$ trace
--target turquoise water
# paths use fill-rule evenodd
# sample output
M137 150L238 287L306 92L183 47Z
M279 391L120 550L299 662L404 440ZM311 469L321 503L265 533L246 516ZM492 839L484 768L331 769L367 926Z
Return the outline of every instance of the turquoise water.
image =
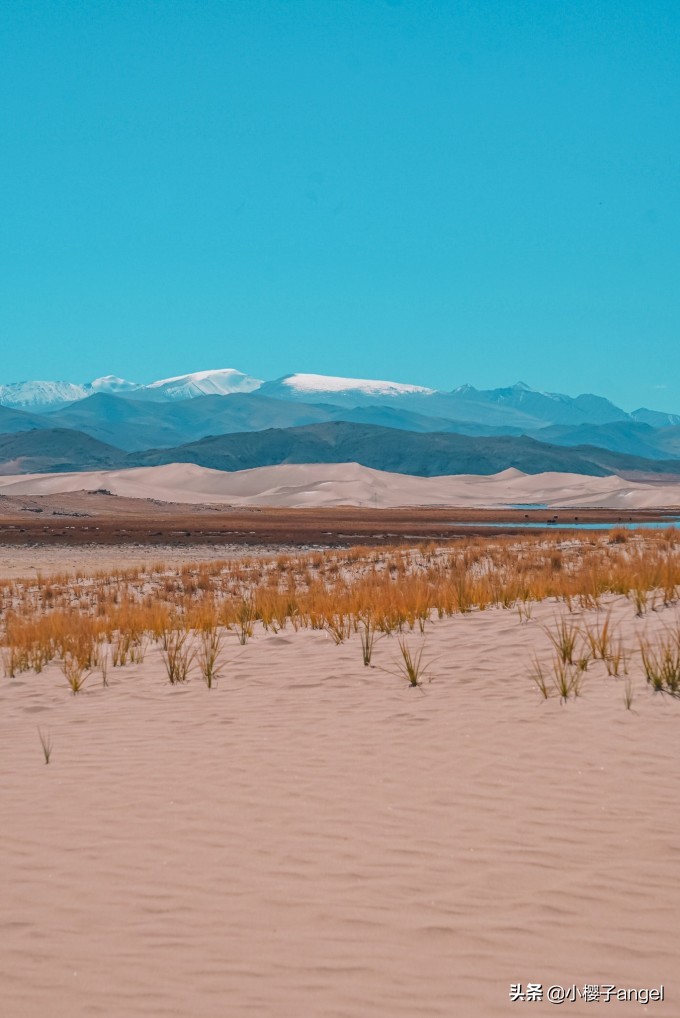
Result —
M456 527L476 527L524 529L575 530L609 530L616 527L632 530L641 529L666 529L670 527L678 528L680 524L680 517L671 517L664 521L636 522L562 522L558 520L554 522L544 521L495 522L469 521L449 524Z

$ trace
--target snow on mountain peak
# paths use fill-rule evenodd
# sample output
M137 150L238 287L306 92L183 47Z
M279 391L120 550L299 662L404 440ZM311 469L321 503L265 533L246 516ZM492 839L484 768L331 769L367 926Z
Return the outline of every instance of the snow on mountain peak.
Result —
M132 382L114 375L107 375L96 379L89 383L89 388L94 392L114 393L132 391L140 388L140 383Z
M11 408L28 411L65 405L84 398L89 394L87 386L65 381L32 380L22 382L0 385L0 404Z
M126 380L114 375L103 376L88 383L81 384L62 381L30 381L0 385L0 404L17 409L40 412L55 409L86 398L96 393L116 395L132 395L136 398L147 398L157 401L185 399L208 394L224 395L236 392L250 392L260 388L261 381L234 369L223 369L204 371L159 380L146 385Z
M31 380L0 385L0 405L33 413L49 412L86 399L94 394L160 403L188 400L197 397L257 392L260 397L306 403L327 403L352 409L379 406L437 416L452 421L472 421L486 425L509 424L527 429L547 424L560 425L636 420L658 427L676 424L680 417L642 410L631 416L601 397L587 394L576 397L538 391L522 382L503 388L480 391L467 384L449 392L441 392L424 386L391 381L295 372L266 383L231 367L189 373L142 384L109 374L83 384L66 381Z
M355 391L364 395L377 396L396 396L414 393L423 395L432 394L435 390L423 386L379 380L363 379L315 374L296 373L284 377L280 380L280 384L297 392L313 394L324 393L343 393Z
M146 390L160 392L171 398L187 398L200 395L225 395L237 392L251 392L259 388L262 382L235 369L229 368L201 371L159 380L143 387Z

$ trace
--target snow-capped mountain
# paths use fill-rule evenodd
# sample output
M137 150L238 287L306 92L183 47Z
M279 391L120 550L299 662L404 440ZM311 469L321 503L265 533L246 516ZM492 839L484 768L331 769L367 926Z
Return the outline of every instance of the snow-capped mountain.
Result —
M39 411L51 408L57 408L84 398L90 394L87 386L65 381L48 381L36 380L0 385L0 404L17 409L32 411Z
M140 388L140 384L126 380L114 375L108 375L94 380L85 387L91 390L88 395L94 392L102 392L112 394L124 394L136 390Z
M643 423L655 428L678 426L680 416L641 409L629 414L603 397L587 394L572 397L563 394L538 391L521 382L502 388L482 390L464 384L448 392L403 382L295 372L265 383L231 367L197 372L141 383L109 375L82 384L65 381L30 381L0 385L0 405L32 415L50 413L81 403L87 415L104 412L101 404L90 409L87 398L96 395L150 404L182 403L203 397L219 397L238 394L241 398L256 393L261 403L257 412L245 414L244 421L257 418L260 427L277 426L292 415L281 404L300 403L306 420L342 419L421 429L423 418L437 421L436 430L450 430L454 424L464 432L468 425L499 433L533 434L544 428ZM108 407L107 413L114 418L126 417L124 406ZM197 411L192 417L215 414L215 409Z
M294 373L272 382L263 383L260 394L272 395L276 392L289 398L308 400L336 394L391 398L408 394L432 394L435 390L421 386L390 381L299 373Z
M160 380L141 387L137 391L138 396L149 399L187 399L202 395L226 395L238 392L245 393L255 391L261 387L262 381L251 377L235 369L228 368L191 373Z
M407 396L427 396L435 394L435 390L416 385L386 381L297 373L269 382L263 382L233 368L226 368L196 372L165 378L145 384L130 381L110 375L82 384L63 381L31 381L0 385L0 404L17 409L40 412L55 410L99 392L155 402L183 400L205 395L224 395L258 391L273 398L311 402L340 402L344 405L356 405Z
M483 391L466 384L449 393L417 385L387 381L304 374L292 374L271 382L264 383L258 391L262 396L317 404L321 403L350 408L381 405L417 413L464 422L478 422L486 425L531 430L545 423L562 423L564 415L554 399L530 389L521 383L506 389ZM546 419L535 415L531 406L533 401L555 413L555 420L550 412ZM583 421L582 415L576 412L574 423Z
M110 375L82 384L65 381L52 381L36 380L0 385L0 405L22 410L40 412L57 409L86 398L96 392L103 392L113 394L126 394L139 388L139 384Z
M111 375L101 377L86 383L76 383L65 381L29 381L0 385L0 405L31 412L47 412L59 409L98 393L102 393L157 402L187 399L202 395L224 395L236 392L250 392L259 388L262 382L234 369L227 368L193 373L164 379L147 384L134 382Z

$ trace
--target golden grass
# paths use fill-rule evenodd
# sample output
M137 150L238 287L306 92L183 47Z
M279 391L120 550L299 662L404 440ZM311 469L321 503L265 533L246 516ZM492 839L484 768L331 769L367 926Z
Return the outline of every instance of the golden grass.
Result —
M222 645L222 631L215 626L199 630L199 641L197 655L201 675L209 690L213 688L219 675L219 668Z
M413 651L412 649L404 638L400 638L398 642L399 651L401 656L398 663L401 676L406 678L410 687L419 687L422 683L425 673L426 666L423 660L424 647L421 646L417 651Z
M323 630L338 644L359 634L363 663L369 666L376 639L395 635L401 640L410 633L425 635L434 620L491 608L514 609L523 623L531 622L533 604L550 599L565 613L547 630L556 654L549 673L538 664L532 677L543 696L557 691L563 701L579 693L589 660L603 660L610 676L627 673L627 652L607 615L582 627L569 619L572 612L598 611L605 595L618 594L630 598L635 616L676 603L680 580L680 549L675 531L630 532L595 535L525 535L520 538L471 538L441 549L435 546L376 548L366 547L225 559L194 565L159 561L143 567L0 582L0 647L5 673L11 677L26 671L40 672L49 662L58 661L73 692L79 692L87 678L97 671L106 687L110 669L142 663L149 643L160 644L171 683L186 681L194 660L209 689L218 678L224 629L233 631L242 645L255 635L257 624L274 634L287 627ZM651 686L675 695L666 676L660 686L653 676L664 661L656 661L654 648L643 648ZM413 683L402 641L401 660L410 684L420 683L420 667ZM411 666L421 666L412 653Z
M161 653L167 672L170 684L178 684L186 682L193 657L192 649L187 643L189 635L187 631L174 630L167 635Z
M680 628L672 632L668 632L662 636L656 648L643 638L640 642L640 649L644 671L647 681L655 692L664 693L680 700Z

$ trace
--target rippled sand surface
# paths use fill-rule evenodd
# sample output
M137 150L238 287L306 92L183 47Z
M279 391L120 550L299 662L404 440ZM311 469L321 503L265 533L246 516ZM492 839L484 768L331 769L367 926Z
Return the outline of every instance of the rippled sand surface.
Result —
M652 694L645 686L638 656L632 658L633 711L624 705L624 679L608 678L601 663L590 665L581 697L562 706L556 697L543 702L528 677L534 652L548 662L551 648L541 623L551 624L559 607L544 603L524 625L513 611L494 610L432 623L424 640L430 682L412 690L399 674L397 640L378 641L372 669L363 667L358 637L338 646L319 632L258 633L244 648L228 637L219 687L209 691L196 674L187 686L169 686L158 651L149 650L144 664L111 671L107 690L94 675L83 694L72 696L58 667L0 682L2 938L0 985L2 1013L14 1018L81 1018L92 1016L192 1018L323 1016L327 1018L494 1016L553 1013L547 1003L510 1003L511 983L665 985L665 1004L565 1003L565 1015L680 1014L677 938L680 912L677 744L680 704ZM674 625L680 616L673 608L636 621L628 601L614 601L614 619L631 650L638 632ZM51 763L44 765L38 727L53 740ZM423 642L418 633L407 636L414 650Z

